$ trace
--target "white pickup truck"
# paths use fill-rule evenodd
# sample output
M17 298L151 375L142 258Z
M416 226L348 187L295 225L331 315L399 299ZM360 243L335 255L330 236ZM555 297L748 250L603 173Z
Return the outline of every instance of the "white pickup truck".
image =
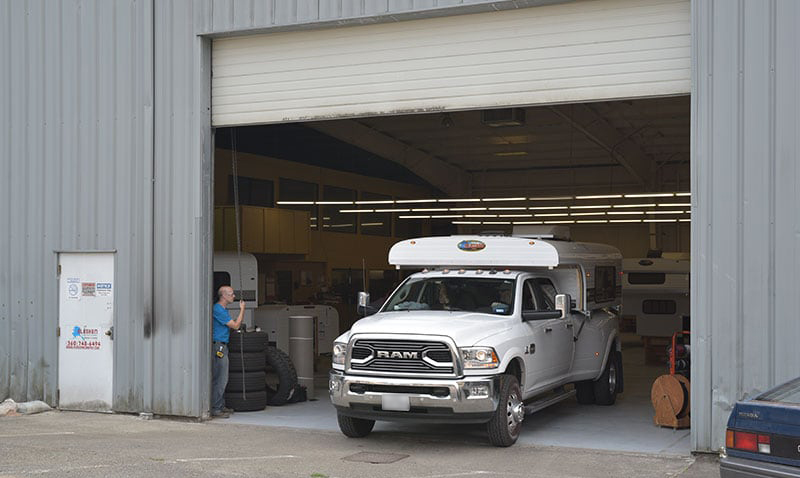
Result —
M398 242L390 251L389 262L399 268L424 269L408 277L376 312L356 322L351 329L335 340L328 388L341 431L348 437L368 436L376 420L419 420L429 422L486 423L491 444L508 447L516 442L524 416L576 394L579 403L612 405L622 389L621 353L617 321L620 293L621 254L612 246L519 236L451 236L420 238Z

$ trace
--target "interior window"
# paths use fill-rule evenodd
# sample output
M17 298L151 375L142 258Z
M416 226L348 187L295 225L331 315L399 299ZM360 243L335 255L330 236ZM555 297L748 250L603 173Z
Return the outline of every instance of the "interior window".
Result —
M523 302L522 304L523 310L537 310L536 303L534 293L531 286L533 280L527 280L523 287Z
M537 278L533 281L538 287L542 294L544 310L555 310L555 297L557 293L556 289L552 282L549 278Z

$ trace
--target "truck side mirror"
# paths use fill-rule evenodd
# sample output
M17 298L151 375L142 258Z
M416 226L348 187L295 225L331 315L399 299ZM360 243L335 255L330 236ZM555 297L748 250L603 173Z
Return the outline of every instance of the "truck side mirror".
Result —
M362 317L373 314L378 310L373 306L369 306L370 300L370 294L362 291L358 293L357 300L357 313Z
M557 294L555 297L555 309L561 312L561 318L566 318L570 315L572 307L572 302L569 294Z

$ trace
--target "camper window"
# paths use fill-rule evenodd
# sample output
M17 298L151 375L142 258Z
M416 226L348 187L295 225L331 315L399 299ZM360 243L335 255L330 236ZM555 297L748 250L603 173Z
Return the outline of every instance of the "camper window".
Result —
M665 283L666 275L665 273L644 272L629 272L628 275L628 283L634 285L648 285L663 284Z
M599 303L604 302L613 301L616 297L616 279L615 268L612 266L597 266L595 269L595 302Z

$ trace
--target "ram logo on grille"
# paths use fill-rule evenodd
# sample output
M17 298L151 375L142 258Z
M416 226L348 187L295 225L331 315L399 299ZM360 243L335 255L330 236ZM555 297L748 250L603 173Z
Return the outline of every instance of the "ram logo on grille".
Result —
M376 354L377 358L407 359L418 359L419 357L418 352L402 351L377 351Z

